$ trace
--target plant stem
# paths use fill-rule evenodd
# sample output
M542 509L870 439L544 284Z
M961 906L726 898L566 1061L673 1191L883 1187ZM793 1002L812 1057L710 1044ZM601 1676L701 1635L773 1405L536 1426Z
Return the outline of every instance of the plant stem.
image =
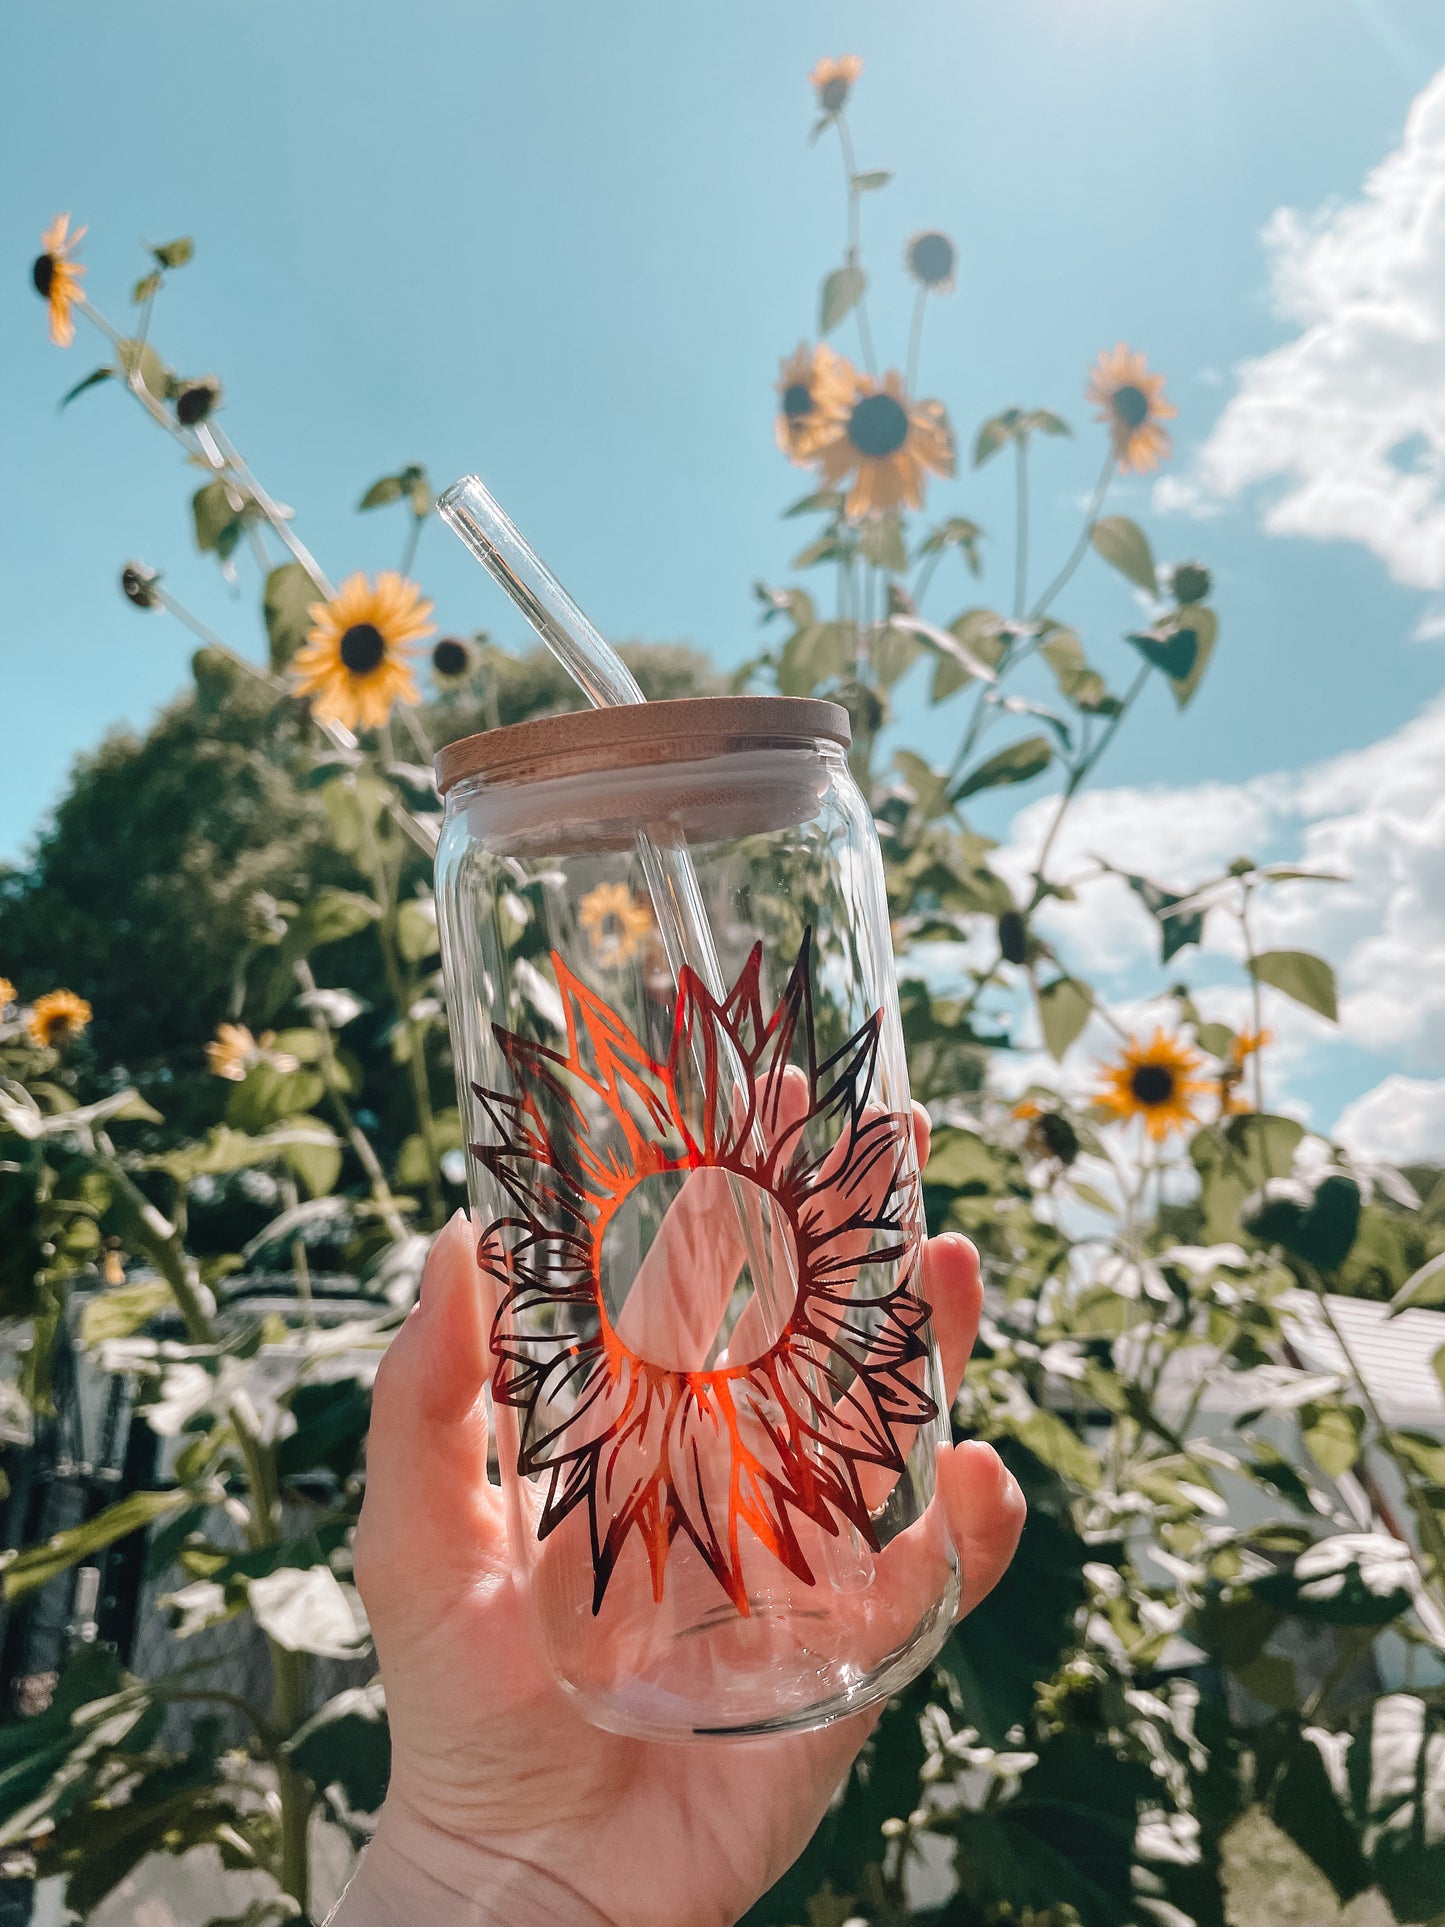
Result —
M342 1076L331 1031L320 1011L313 1008L309 1013L321 1047L321 1058L326 1084L328 1101L340 1127L367 1175L373 1200L391 1237L399 1242L409 1234L375 1151L353 1117L342 1093ZM313 994L318 986L306 958L296 960L294 970L304 992Z
M1029 503L1026 436L1019 435L1014 438L1016 462L1016 550L1014 612L1015 620L1023 621L1027 607L1028 545L1029 539Z
M920 284L916 295L911 322L905 382L906 392L911 399L915 394L921 353L921 341L928 291L926 285Z
M411 526L404 546L398 572L405 576L411 572L421 531L427 518L416 515L413 511Z
M858 268L861 248L860 196L855 184L856 169L852 142L844 113L840 110L835 117L844 165L848 198L848 226L847 265ZM866 294L861 295L856 305L859 334L865 367L870 376L876 376L877 368L867 311Z
M1262 1069L1262 1050L1258 1047L1262 1034L1262 986L1254 971L1255 952L1249 920L1251 886L1249 878L1241 878L1240 922L1246 955L1246 967L1250 978L1252 994L1252 1024L1256 1042L1252 1064L1255 1110L1261 1114L1265 1110Z
M1150 673L1150 664L1142 665L1122 702L1117 714L1110 719L1098 742L1072 773L1059 799L1059 804L1045 838L1035 869L1035 888L1029 907L1030 911L1042 901L1046 888L1045 869L1055 840L1074 797L1102 758L1127 714L1141 692Z
M1037 601L1031 612L1031 619L1036 620L1046 614L1057 596L1072 578L1088 550L1093 526L1114 474L1116 458L1111 446L1086 511L1082 528L1074 548L1060 571Z
M158 582L151 586L150 593L160 605L203 643L222 654L238 667L258 680L284 694L284 686L278 678L243 656L194 615Z

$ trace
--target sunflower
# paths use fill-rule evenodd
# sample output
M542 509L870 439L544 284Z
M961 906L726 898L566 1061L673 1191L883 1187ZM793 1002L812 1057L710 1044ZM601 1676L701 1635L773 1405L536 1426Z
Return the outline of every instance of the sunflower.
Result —
M26 1020L27 1032L37 1046L58 1048L82 1034L92 1020L92 1007L86 1000L66 989L58 989L44 994L36 1000Z
M653 918L647 905L636 898L624 883L597 885L583 897L579 906L579 922L587 935L594 957L605 968L611 968L630 960L641 950L653 929Z
M818 61L808 77L817 94L820 108L825 114L836 115L845 105L852 87L863 71L863 59L851 54L838 57L824 57Z
M1091 375L1085 396L1099 407L1099 418L1108 425L1116 458L1123 471L1141 473L1152 469L1173 449L1170 436L1158 423L1176 416L1178 410L1164 398L1165 376L1148 374L1146 357L1120 342L1114 350L1101 353Z
M17 994L15 986L7 979L0 977L0 1016L8 1008L17 1002Z
M69 234L69 214L63 212L41 236L42 252L33 262L32 279L36 292L48 303L50 338L56 346L67 347L73 342L75 330L71 312L74 303L81 298L81 279L86 271L71 258L87 230L84 226Z
M780 404L775 426L778 446L791 460L802 466L810 465L823 445L837 434L849 412L858 376L850 364L824 343L812 349L801 343L795 354L781 364L777 388Z
M437 641L431 650L431 669L434 680L443 687L452 688L466 680L475 665L475 652L472 644L464 639L453 636L444 636Z
M908 242L905 253L905 264L910 275L924 287L936 292L947 292L954 287L957 258L956 248L950 237L940 231L930 230L913 235Z
M298 1059L289 1053L275 1050L276 1032L267 1030L257 1039L246 1025L222 1022L218 1027L215 1039L206 1045L207 1069L211 1074L230 1081L241 1082L253 1067L263 1063L276 1072L287 1073L298 1068Z
M935 401L909 402L898 373L890 372L880 384L867 375L858 375L852 405L834 437L821 448L817 458L823 484L833 488L851 476L845 509L850 518L905 507L916 509L922 506L926 469L944 477L954 474L954 440L941 404Z
M433 632L435 625L427 621L434 604L423 599L417 586L394 571L379 572L373 587L359 571L348 579L329 602L313 604L308 612L314 624L293 664L296 694L310 698L313 715L351 727L376 728L384 724L397 700L414 705L421 700L408 661L415 643Z
M1130 1036L1120 1064L1101 1067L1105 1081L1095 1101L1121 1119L1142 1118L1150 1138L1159 1143L1173 1130L1183 1130L1196 1120L1190 1104L1191 1096L1207 1087L1207 1081L1194 1076L1201 1062L1197 1053L1185 1043L1157 1028L1152 1039L1146 1046Z
M1244 1080L1248 1059L1272 1042L1272 1033L1267 1030L1255 1032L1246 1030L1235 1036L1230 1045L1218 1079L1218 1097L1221 1117L1246 1113L1253 1108L1240 1089Z
M478 1260L498 1296L491 1337L494 1400L516 1412L517 1471L544 1484L535 1532L543 1540L576 1512L591 1543L593 1616L630 1545L661 1602L671 1560L692 1550L742 1617L754 1610L748 1581L765 1553L806 1584L843 1525L878 1550L877 1484L900 1474L921 1428L937 1428L926 1305L916 1292L922 1217L909 1118L882 1108L875 1093L881 1011L827 1056L812 1029L809 931L774 1009L760 997L761 942L721 1000L684 965L666 1055L660 1059L552 954L567 1035L565 1053L494 1027L506 1092L473 1086L491 1141L470 1146L501 1208L480 1236ZM722 1173L765 1193L793 1243L789 1316L772 1342L740 1343L741 1321L720 1353L713 1333L744 1256L720 1264L717 1236L693 1246L683 1199L712 1195ZM689 1293L686 1342L632 1305L649 1287L645 1258L618 1316L608 1307L602 1254L609 1226L637 1187L665 1176L680 1188L654 1243L673 1236L687 1255L654 1269L665 1280L680 1270ZM744 1104L719 1102L719 1065L734 1063Z

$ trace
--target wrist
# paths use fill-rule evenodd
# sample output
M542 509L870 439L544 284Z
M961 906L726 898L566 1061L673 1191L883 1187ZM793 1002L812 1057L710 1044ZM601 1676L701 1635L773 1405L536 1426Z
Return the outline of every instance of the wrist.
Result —
M388 1798L356 1873L328 1920L325 1927L613 1927L612 1923L559 1875L525 1857L447 1832Z

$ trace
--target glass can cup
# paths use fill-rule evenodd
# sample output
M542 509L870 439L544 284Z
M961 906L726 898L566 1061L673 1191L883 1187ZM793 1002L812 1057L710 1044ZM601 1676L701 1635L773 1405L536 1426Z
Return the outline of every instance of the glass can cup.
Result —
M446 813L437 859L438 912L480 1270L491 1322L492 1413L514 1561L524 1569L551 1667L597 1725L663 1738L814 1727L885 1697L918 1672L945 1640L960 1597L957 1556L935 1495L936 1457L950 1426L921 1278L923 1212L880 852L873 820L847 766L847 712L829 702L729 696L590 710L499 728L448 746L437 760Z

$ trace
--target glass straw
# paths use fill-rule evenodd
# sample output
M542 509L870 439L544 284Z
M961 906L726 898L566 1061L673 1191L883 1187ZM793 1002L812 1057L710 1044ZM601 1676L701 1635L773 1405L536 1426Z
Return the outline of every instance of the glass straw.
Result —
M452 485L438 498L438 513L515 604L594 707L641 703L645 694L620 657L543 562L479 478L469 474ZM669 968L676 981L688 965L713 997L722 1002L726 988L695 868L680 835L671 833L665 841L639 832L637 849ZM779 1281L768 1256L769 1242L756 1199L730 1174L729 1184L755 1289L761 1301L769 1342L780 1334L791 1314L794 1292L792 1252L785 1234L770 1242L780 1252L787 1277ZM742 1065L735 1060L721 1066L745 1113L751 1107ZM751 1137L761 1160L765 1150L760 1122L754 1112ZM719 1094L725 1106L733 1094L725 1089Z

